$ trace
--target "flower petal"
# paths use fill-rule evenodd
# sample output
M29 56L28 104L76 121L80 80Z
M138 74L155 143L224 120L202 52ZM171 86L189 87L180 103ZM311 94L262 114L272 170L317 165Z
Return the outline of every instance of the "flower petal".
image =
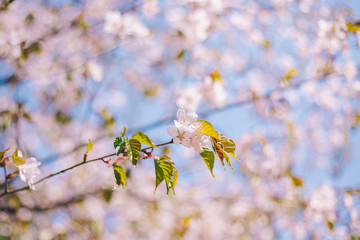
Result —
M186 114L184 109L179 109L177 113L177 120L181 123L185 122L186 118Z
M176 137L178 134L178 133L177 129L175 125L170 125L172 126L169 126L167 130L168 134L172 137Z

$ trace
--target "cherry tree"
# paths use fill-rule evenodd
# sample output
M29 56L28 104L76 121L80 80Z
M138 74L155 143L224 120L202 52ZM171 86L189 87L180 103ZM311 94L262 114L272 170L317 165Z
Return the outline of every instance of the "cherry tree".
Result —
M356 1L339 1L277 0L267 1L219 0L55 1L39 1L3 0L0 4L0 169L0 238L21 239L313 239L360 239L359 184L358 170L359 166L360 81L359 76L360 10Z

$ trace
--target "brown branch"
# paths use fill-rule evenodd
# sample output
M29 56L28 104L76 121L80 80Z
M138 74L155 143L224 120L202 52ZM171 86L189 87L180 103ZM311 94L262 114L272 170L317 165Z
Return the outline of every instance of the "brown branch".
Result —
M112 154L111 154L100 157L86 161L83 161L79 163L67 168L62 170L55 173L53 173L39 180L32 185L36 185L41 182L47 179L51 178L55 176L66 172L72 169L76 168L85 164L97 161L102 161L105 163L107 163L108 162L103 159L117 155L114 153ZM11 194L29 189L29 186L27 186L22 188L16 189L12 191L8 191L7 187L7 183L6 172L5 173L5 178L6 178L5 182L5 186L6 186L5 190L1 195L0 193L0 197L2 197L6 195ZM156 145L154 146L162 146L167 145L173 143L173 140L170 141ZM145 148L140 151L144 151L150 148Z

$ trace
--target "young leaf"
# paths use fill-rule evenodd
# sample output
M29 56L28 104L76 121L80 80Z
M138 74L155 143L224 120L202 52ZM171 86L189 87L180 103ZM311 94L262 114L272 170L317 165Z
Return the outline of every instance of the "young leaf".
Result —
M90 139L88 139L88 143L86 153L87 153L92 150L93 146L93 144Z
M236 147L234 141L226 136L219 133L219 139L218 139L223 147L224 151L228 153L236 159L238 159L237 158L234 152L235 152Z
M110 203L112 197L113 191L114 190L108 189L103 189L103 196L104 200L108 203Z
M294 186L298 187L302 187L303 185L303 180L301 178L294 176L292 172L291 171L287 171L286 174L286 175L290 177L294 185Z
M2 160L5 154L10 148L10 147L4 150L5 151L0 151L0 162Z
M224 148L221 143L221 142L216 139L212 137L211 136L211 140L212 146L214 150L217 154L217 155L221 161L222 165L225 167L223 160L225 159L228 165L231 169L233 169L231 165L229 156L225 153Z
M354 22L356 23L351 22L347 22L346 24L347 28L348 31L354 34L356 34L356 32L360 31L360 22Z
M122 154L125 148L126 144L126 143L123 138L119 137L116 137L114 140L113 144L115 149L116 153L117 156L121 154L121 152Z
M168 156L164 155L159 159L154 158L155 171L156 177L156 184L155 191L160 184L164 179L166 183L167 193L168 194L170 190L171 189L172 189L174 194L174 189L177 181L178 175L175 165Z
M117 186L122 186L123 189L126 182L126 174L124 169L121 165L117 164L114 163L113 166L114 170L115 182Z
M214 161L215 157L213 151L212 151L207 147L203 147L203 150L205 150L201 153L200 154L205 163L210 171L212 176L215 177L213 173Z
M17 167L21 165L25 164L25 159L21 157L18 156L18 147L13 154L12 156L13 160L15 166Z
M174 162L172 162L173 171L173 175L170 182L170 186L172 190L174 195L175 195L175 187L177 182L178 176L178 172Z
M123 132L121 134L120 132L120 136L124 137L126 133L127 129L124 125L124 127Z
M215 130L211 124L211 123L208 122L204 120L200 120L196 121L202 123L202 124L197 130L197 132L202 133L211 137L215 138L219 138L218 132Z
M156 177L156 183L155 192L157 188L160 184L165 178L165 177L162 167L160 163L160 159L156 159L154 158L155 173Z
M126 142L128 156L134 166L137 166L138 160L140 154L141 148L141 144L138 140L134 139L127 140L126 138L125 142Z
M286 83L290 81L293 77L297 75L297 70L295 69L291 69L285 73L281 80Z
M334 228L334 223L328 220L327 221L327 225L329 229L329 230L333 230Z
M216 68L210 75L212 79L214 82L217 81L221 83L223 83L223 81L220 74Z
M154 145L152 141L147 135L140 131L139 131L133 135L132 138L133 139L135 139L139 141L139 142L155 148L156 148L158 147Z

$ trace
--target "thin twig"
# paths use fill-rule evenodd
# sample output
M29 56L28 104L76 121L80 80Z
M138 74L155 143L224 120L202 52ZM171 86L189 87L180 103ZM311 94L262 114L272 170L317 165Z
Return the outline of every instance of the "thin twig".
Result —
M117 155L115 154L117 153L114 153L107 155L93 159L87 161L83 161L79 163L67 168L62 170L55 173L53 173L39 180L32 185L36 185L41 182L47 179L51 178L55 176L66 172L70 170L80 166L91 162L100 161L100 160L104 162L105 163L107 163L108 162L103 159L110 157ZM1 195L0 193L0 197L2 197L6 195L22 191L30 189L29 188L29 186L24 187L22 188L16 189L12 191L8 191L7 184L7 177L5 168L4 167L5 175L5 190ZM155 145L156 147L167 145L173 143L173 140L171 140L171 141ZM144 151L150 148L144 148L146 149L142 149L141 151Z
M6 163L3 168L4 169L5 183L5 193L9 192L8 191L8 181L6 169Z
M173 142L173 138L171 141L156 145L154 146L158 146L157 147L166 145L174 143ZM144 152L149 149L152 149L154 147L148 147L143 149L140 151Z

